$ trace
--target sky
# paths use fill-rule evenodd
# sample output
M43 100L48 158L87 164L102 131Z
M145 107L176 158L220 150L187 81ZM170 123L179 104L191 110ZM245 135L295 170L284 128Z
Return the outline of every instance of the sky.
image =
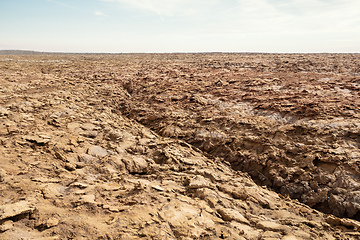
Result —
M309 52L360 52L360 0L355 0L0 0L0 49L15 49L60 52L103 52L116 53L139 52L284 52L300 53Z

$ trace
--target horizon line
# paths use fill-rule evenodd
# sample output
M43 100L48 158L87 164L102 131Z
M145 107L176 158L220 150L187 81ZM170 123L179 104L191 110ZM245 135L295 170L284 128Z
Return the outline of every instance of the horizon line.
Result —
M360 52L274 52L268 51L270 52L258 51L201 51L195 52L197 51L193 51L185 52L187 51L159 52L78 52L56 51L44 51L24 49L0 49L0 55L2 55L2 52L16 53L17 52L23 52L39 54L115 54L113 55L120 54L360 54Z

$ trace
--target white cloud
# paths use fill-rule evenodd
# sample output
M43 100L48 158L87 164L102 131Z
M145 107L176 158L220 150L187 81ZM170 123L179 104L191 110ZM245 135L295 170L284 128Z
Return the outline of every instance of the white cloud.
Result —
M181 27L181 23L190 22L192 24L182 28L182 31L190 33L197 32L208 33L211 35L219 35L224 34L237 36L240 35L265 33L293 34L297 35L319 33L347 33L360 32L360 1L354 0L247 0L142 0L100 0L100 1L119 4L123 10L125 8L135 11L145 11L159 15L161 19L175 17L179 19L173 27Z
M360 1L342 0L330 0L325 2L324 0L253 0L251 1L239 0L237 6L222 13L219 13L217 27L229 32L248 33L261 31L268 32L284 32L297 34L307 32L307 33L318 32L349 32L360 31L360 25L356 23L360 22Z
M101 11L96 11L93 13L97 16L108 16L105 14Z
M143 25L149 28L147 39L151 37L152 32L163 35L161 39L167 39L178 47L194 46L207 47L214 49L238 49L252 47L248 50L275 51L348 51L348 49L358 49L357 44L360 40L360 1L354 0L220 0L98 0L119 5L121 10L126 10L132 12L146 12L158 15L163 19L169 20L162 24L148 25L144 22L133 29L143 29ZM148 14L146 19L150 19Z

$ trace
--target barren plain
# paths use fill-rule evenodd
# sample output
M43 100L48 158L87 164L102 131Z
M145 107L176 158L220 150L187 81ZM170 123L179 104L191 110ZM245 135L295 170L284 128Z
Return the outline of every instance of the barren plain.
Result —
M72 54L0 55L0 239L339 239L360 239L360 54L246 54L193 54Z

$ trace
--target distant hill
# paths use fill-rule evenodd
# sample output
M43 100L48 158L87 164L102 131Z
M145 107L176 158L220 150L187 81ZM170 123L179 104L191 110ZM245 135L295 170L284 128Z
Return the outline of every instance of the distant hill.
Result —
M46 52L40 52L28 50L0 50L0 55L36 55L43 54Z
M67 52L44 52L28 50L0 50L0 55L75 55L101 55L122 54L120 53L85 53Z
M79 54L81 53L77 53L61 52L44 52L28 50L0 50L0 55L56 55L73 54ZM85 52L84 54L86 54Z

